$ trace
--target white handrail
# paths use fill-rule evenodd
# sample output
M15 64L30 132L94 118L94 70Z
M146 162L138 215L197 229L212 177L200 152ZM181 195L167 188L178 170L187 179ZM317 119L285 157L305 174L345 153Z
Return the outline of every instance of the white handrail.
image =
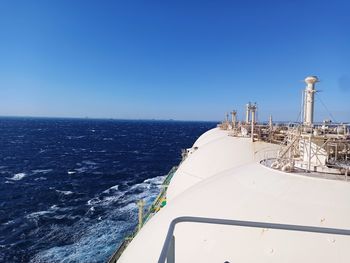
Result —
M164 244L159 258L158 263L175 263L175 239L174 234L175 226L179 223L185 222L198 223L212 224L225 225L246 227L276 229L280 230L295 231L326 234L343 235L350 236L350 230L344 229L330 228L310 226L295 225L285 224L271 223L261 222L247 221L233 220L212 218L196 217L186 216L174 218L170 224Z

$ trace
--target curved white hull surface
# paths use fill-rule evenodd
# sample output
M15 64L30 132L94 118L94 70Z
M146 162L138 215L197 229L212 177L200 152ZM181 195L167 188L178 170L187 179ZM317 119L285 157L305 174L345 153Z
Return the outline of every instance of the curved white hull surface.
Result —
M168 204L149 220L125 250L118 262L125 263L132 263L136 262L149 263L157 262L171 221L179 216L190 216L252 221L345 229L350 229L350 183L338 180L329 180L273 170L258 163L269 152L278 150L279 146L263 142L252 142L250 138L228 136L230 132L216 128L205 133L196 141L186 160L182 163L173 178L167 192ZM199 262L204 263L221 262L319 262L350 262L350 237L338 235L228 226L192 223L179 223L175 229L175 262Z

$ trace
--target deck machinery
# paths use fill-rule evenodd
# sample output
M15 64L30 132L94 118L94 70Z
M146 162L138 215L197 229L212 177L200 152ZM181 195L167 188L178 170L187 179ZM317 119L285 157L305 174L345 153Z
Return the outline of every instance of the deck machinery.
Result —
M278 124L273 124L271 115L268 123L260 124L256 123L257 105L249 102L246 106L246 115L245 121L237 122L236 117L237 111L232 111L232 121L228 122L228 118L218 126L225 130L231 130L230 136L241 137L250 137L254 141L264 141L285 146L273 156L269 156L261 162L271 168L288 172L309 173L309 175L348 180L350 175L350 136L348 124L337 124L327 120L320 124L314 123L314 96L316 92L315 85L318 81L318 77L311 76L304 79L307 85L303 93L302 109L301 113L302 119L300 123Z
M348 203L350 196L350 159L350 141L349 126L344 124L335 124L329 121L318 124L314 122L314 108L315 84L319 80L313 76L305 79L307 86L303 93L301 116L301 123L273 123L271 115L267 123L258 123L258 106L255 102L246 104L245 120L238 121L236 109L225 115L223 123L201 135L191 148L182 151L182 161L166 182L166 187L162 192L166 198L166 205L152 214L130 240L124 242L111 258L109 263L155 262L164 263L185 262L311 262L349 262L350 210Z

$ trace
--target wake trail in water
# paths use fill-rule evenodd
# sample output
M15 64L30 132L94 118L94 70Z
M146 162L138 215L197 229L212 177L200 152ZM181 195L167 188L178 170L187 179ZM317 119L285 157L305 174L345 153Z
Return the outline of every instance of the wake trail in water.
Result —
M87 201L87 206L91 207L87 212L90 216L90 220L86 222L86 219L80 220L68 228L64 229L62 235L70 236L72 232L77 234L80 237L73 243L68 245L58 246L42 251L33 257L30 262L34 263L49 262L61 262L62 258L67 262L101 262L100 255L111 255L116 248L116 244L119 244L127 232L129 232L134 228L137 221L137 207L136 202L141 199L145 200L148 205L152 202L160 190L162 182L166 178L162 176L144 180L142 183L136 184L123 191L118 190L119 186L115 185L103 191L95 197ZM102 208L108 208L109 212L94 219L93 215L95 211ZM46 215L51 211L40 211L30 215L31 217ZM81 232L83 224L85 230ZM53 234L49 231L48 236ZM115 220L121 218L124 220Z

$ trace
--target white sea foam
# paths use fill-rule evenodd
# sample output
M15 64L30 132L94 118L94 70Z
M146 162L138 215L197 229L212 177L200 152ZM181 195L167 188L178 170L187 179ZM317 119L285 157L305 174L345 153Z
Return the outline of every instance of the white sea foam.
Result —
M85 160L81 162L84 164L89 165L93 166L98 164L97 163L89 160Z
M113 192L114 191L118 191L119 189L119 185L114 185L116 186L113 186L104 191L103 192L103 193L107 193L108 194L112 191Z
M36 169L31 171L33 172L31 173L35 174L42 173L40 174L45 174L49 173L53 171L52 169Z
M150 205L159 192L163 181L164 181L165 176L160 176L148 179L147 179L143 182L132 186L129 191L132 192L130 193L136 192L130 196L126 201L125 199L126 202L136 204L136 202L142 199L146 202L146 206Z
M36 181L40 181L47 180L47 178L45 177L41 177L33 179Z
M15 222L14 220L10 220L6 222L1 225L9 225Z
M111 196L99 197L95 197L87 201L87 205L92 206L103 206L105 207L110 205L119 201L120 199L124 194L124 192L119 192Z
M26 214L26 218L30 219L32 218L36 218L43 215L49 214L53 213L52 212L48 210L43 210L45 211L39 211L31 213L27 215Z
M102 201L98 198L96 197L94 198L93 198L87 201L87 205L94 205Z
M133 205L129 208L133 208L137 205L134 205L137 201L141 199L145 200L148 205L158 193L162 183L164 179L164 176L159 176L154 178L144 180L142 183L136 184L127 189L123 191L119 191L119 185L115 185L104 191L100 195L89 200L87 204L91 206L102 206L106 207L117 202L121 202L126 205L131 203ZM110 196L106 196L107 193Z
M163 182L165 178L165 176L158 176L156 177L144 180L144 183L147 183L153 185L160 186Z
M129 189L122 191L119 190L119 185L113 186L104 191L98 196L91 199L87 201L87 205L92 206L92 205L97 206L108 206L119 201L121 201L126 204L130 203L134 203L140 199L144 199L148 203L158 194L160 186L164 179L164 176L160 176L153 178L144 180L144 182L131 186ZM105 196L105 194L109 194L111 196Z
M40 217L44 215L50 215L50 216L54 215L57 211L63 212L71 210L71 207L65 207L61 208L56 205L52 205L48 210L45 210L33 212L25 216L28 219L33 219L37 220ZM60 219L61 219L65 217L67 215L57 215L53 218ZM71 192L69 191L58 191L61 192ZM59 217L61 218L58 218Z
M93 220L88 220L84 217L71 226L65 228L53 229L51 235L57 237L59 234L64 240L74 232L75 239L73 243L66 245L53 247L38 253L31 259L30 263L53 262L105 262L115 249L118 244L127 233L135 227L137 220L137 209L136 200L144 199L148 206L158 193L165 176L158 176L134 185L124 190L120 190L119 185L112 186L87 202L89 206L87 214L94 213L98 207L103 207L109 212ZM120 218L122 214L126 221L120 222L115 220L115 218ZM111 205L119 201L119 205Z
M61 246L56 246L40 252L31 259L30 263L53 262L89 262L93 263L98 262L107 262L108 256L112 254L118 242L125 233L127 226L124 221L122 225L120 222L107 219L105 220L98 220L94 224L86 226L83 233L78 234L79 239L72 244ZM64 237L77 230L74 227L63 230L61 229L53 230L53 235L57 235L59 233ZM79 223L83 225L83 222Z
M76 172L83 173L87 171L88 171L88 167L82 167L80 168L76 168L74 169Z
M156 177L144 180L143 182L135 185L131 187L131 190L138 189L150 190L153 189L157 191L159 191L158 190L162 184L162 183L164 180L164 176L159 176L157 177ZM149 192L145 192L146 194Z
M77 172L75 171L69 171L67 172L69 175L74 174Z
M74 193L71 191L70 191L56 190L56 192L66 195L70 195Z
M15 181L21 180L25 177L26 177L27 174L25 173L18 173L13 176L14 177L8 178L6 176L7 179Z

